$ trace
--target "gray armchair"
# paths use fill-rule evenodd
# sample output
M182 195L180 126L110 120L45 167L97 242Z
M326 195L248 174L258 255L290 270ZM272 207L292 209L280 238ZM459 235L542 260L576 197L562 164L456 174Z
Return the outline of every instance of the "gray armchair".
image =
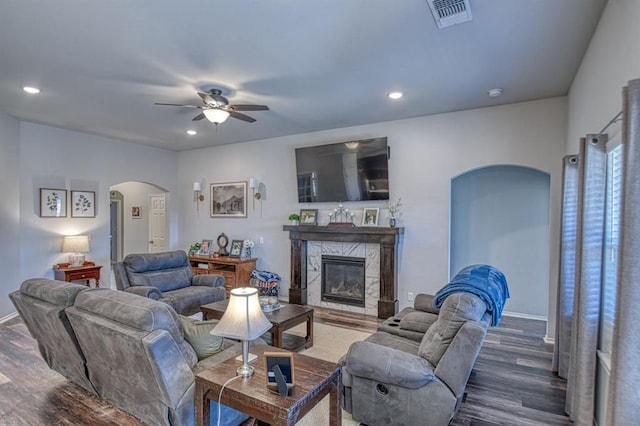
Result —
M178 313L184 315L190 315L199 312L200 306L222 300L226 298L224 285L225 281L224 276L211 274L194 275L187 254L182 250L159 253L130 254L125 257L123 261L115 264L114 271L117 289L169 304Z
M380 326L378 331L364 341L352 344L347 354L340 362L343 366L344 409L351 413L354 419L370 426L383 425L414 425L433 426L448 425L462 400L467 381L483 342L491 316L484 301L473 293L457 292L447 297L439 310L431 306L431 296L421 295L417 298L414 307L406 309Z

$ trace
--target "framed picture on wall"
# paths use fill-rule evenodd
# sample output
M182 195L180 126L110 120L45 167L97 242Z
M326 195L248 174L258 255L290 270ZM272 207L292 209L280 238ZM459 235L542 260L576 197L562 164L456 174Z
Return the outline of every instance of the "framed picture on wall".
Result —
M135 205L131 207L131 218L134 219L141 219L141 206L139 205Z
M96 216L95 209L95 192L91 191L77 191L71 190L71 217L83 217L92 218Z
M49 217L58 218L67 216L67 189L58 189L40 188L40 217Z
M210 196L211 204L211 217L222 218L247 218L247 181L239 182L215 183L211 184L211 192Z

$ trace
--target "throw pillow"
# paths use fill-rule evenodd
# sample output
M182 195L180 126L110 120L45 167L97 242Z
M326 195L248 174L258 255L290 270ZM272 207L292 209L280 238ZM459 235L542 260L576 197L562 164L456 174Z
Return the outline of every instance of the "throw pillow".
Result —
M178 315L180 321L184 331L185 340L192 346L196 353L199 361L208 357L222 350L223 342L223 337L211 335L210 332L218 322L218 320L199 321L182 315Z

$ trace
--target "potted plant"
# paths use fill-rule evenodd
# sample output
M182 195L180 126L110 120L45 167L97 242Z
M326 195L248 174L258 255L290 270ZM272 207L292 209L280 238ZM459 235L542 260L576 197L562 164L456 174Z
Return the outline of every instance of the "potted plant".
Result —
M291 213L288 218L291 222L291 225L296 226L298 225L300 217L297 213Z

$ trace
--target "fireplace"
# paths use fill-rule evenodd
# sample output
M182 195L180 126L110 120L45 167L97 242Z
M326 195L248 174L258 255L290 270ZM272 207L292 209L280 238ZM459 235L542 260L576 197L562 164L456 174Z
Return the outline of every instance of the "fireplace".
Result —
M357 257L335 256L323 255L321 261L322 265L321 280L321 301L333 302L362 307L365 307L365 259Z

